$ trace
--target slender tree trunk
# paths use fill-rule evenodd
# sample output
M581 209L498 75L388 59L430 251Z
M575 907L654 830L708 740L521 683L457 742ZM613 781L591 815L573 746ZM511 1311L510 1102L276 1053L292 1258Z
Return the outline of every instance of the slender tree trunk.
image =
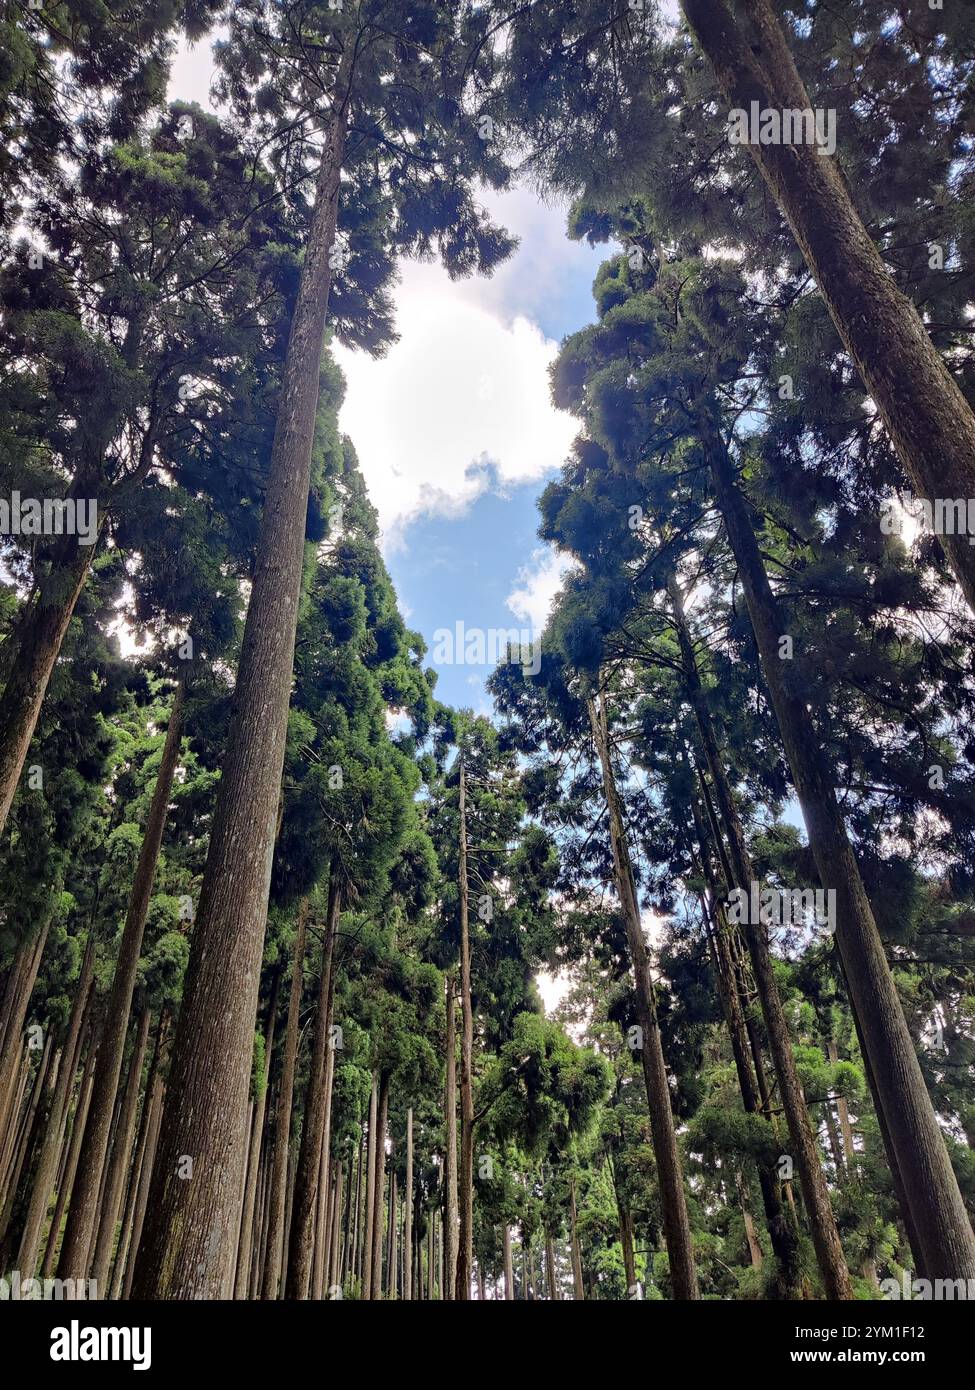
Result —
M331 1168L332 1109L332 1089L335 1085L335 1046L331 1039L332 995L334 988L334 976L332 976L332 985L328 991L328 1057L325 1063L325 1121L321 1135L321 1157L325 1174ZM331 1230L331 1207L326 1200L319 1213L321 1235L316 1253L313 1281L313 1298L322 1298L325 1273L325 1257ZM331 1188L323 1187L323 1194L327 1195Z
M445 1117L444 1230L446 1247L447 1277L443 1293L444 1300L452 1301L455 1293L458 1252L458 1210L456 1096L456 1018L453 974L448 972L446 980L446 1046L445 1069Z
M117 1124L114 1144L107 1162L105 1188L91 1261L92 1276L98 1289L106 1290L124 1180L131 1154L142 1074L151 1015L149 1008L145 1006L136 1025L128 1077Z
M510 1228L506 1221L502 1228L502 1244L504 1279L504 1295L505 1301L514 1301L514 1276Z
M350 1283L360 1279L360 1265L359 1260L364 1154L367 1144L360 1134L358 1146L355 1194L349 1257L347 1267L347 1277Z
M42 1277L49 1278L53 1271L61 1229L62 1217L73 1187L82 1140L87 1117L93 1079L93 1071L97 1055L97 1041L92 1037L78 1094L64 1174L58 1188L58 1193L41 1271Z
M436 1216L435 1211L431 1211L428 1232L427 1284L427 1293L428 1301L433 1301L435 1297L435 1222Z
M282 1266L282 1244L284 1236L290 1130L303 984L303 967L308 906L304 898L299 905L297 918L288 1013L275 1117L275 1136L269 1195L269 1217L266 1260L261 1293L263 1300L277 1300Z
M577 1216L575 1178L570 1182L570 1235L572 1268L573 1274L574 1299L582 1302L585 1298L585 1292L582 1269L581 1256L577 1231Z
M761 1269L763 1262L761 1247L756 1235L754 1222L748 1204L747 1190L740 1171L736 1171L736 1183L747 1243L749 1250L751 1264L754 1269Z
M919 496L929 498L975 497L975 415L929 337L917 308L897 287L859 215L838 162L810 144L750 145L751 153L789 225L822 294L838 332L880 414L899 457ZM748 111L753 100L763 108L809 109L811 104L784 33L767 0L746 0L745 9L752 22L751 34L734 18L726 0L683 0L684 13L731 107ZM975 551L964 532L941 537L941 542L970 606L975 608ZM951 1245L948 1258L969 1258Z
M96 545L85 546L75 541L55 571L38 584L18 618L14 657L0 701L0 833L5 826L34 732L52 671L64 641L76 604L90 569Z
M556 1265L554 1240L550 1232L546 1232L545 1241L545 1259L550 1301L559 1301L560 1297Z
M89 1013L92 993L95 950L95 933L90 931L77 983L63 1049L62 1063L52 1104L49 1120L36 1170L16 1264L23 1274L32 1276L36 1269L41 1233L55 1181L59 1159L63 1148L72 1090L83 1037L83 1028Z
M637 1018L642 1034L642 1060L648 1099L654 1153L656 1159L668 1255L675 1298L683 1300L698 1298L689 1220L683 1186L682 1167L678 1151L669 1088L658 1023L655 996L626 835L622 807L612 767L605 696L601 696L598 711L595 700L589 699L589 716L602 770L604 790L609 812L611 845L618 893L626 925L626 934L634 976Z
M36 1070L29 1100L20 1117L20 1122L11 1126L11 1141L10 1151L0 1184L0 1201L3 1205L0 1220L0 1248L6 1257L8 1236L15 1213L17 1191L22 1173L27 1165L29 1156L35 1150L47 1108L41 1104L45 1092L53 1089L52 1072L61 1058L55 1054L53 1034L48 1032L41 1057Z
M398 1208L397 1176L393 1165L390 1172L389 1189L387 1278L387 1298L394 1302L398 1296L398 1251L397 1230Z
M22 946L8 981L5 1002L6 1025L2 1050L0 1050L0 1136L4 1136L15 1112L14 1100L23 1048L23 1032L27 1013L54 913L53 903L43 925L31 942Z
M59 1277L80 1279L86 1276L85 1260L92 1243L97 1218L96 1201L108 1147L110 1126L119 1084L125 1040L152 889L162 842L172 786L180 751L183 724L184 694L182 682L178 683L173 700L166 737L136 869L110 993L106 1005L88 1120L79 1162L77 1191L73 1194L58 1269Z
M744 930L782 1102L810 1220L813 1243L828 1296L833 1299L852 1298L852 1287L833 1213L828 1188L796 1065L788 1026L777 985L766 929L761 923L746 922ZM685 687L697 720L707 767L713 784L728 848L728 866L733 882L728 885L748 895L755 876L696 665L696 659L676 578L671 577L668 588L681 651ZM789 1261L782 1273L794 1276L794 1253L787 1248L787 1234L777 1228L775 1233L781 1240L783 1257ZM756 1099L745 1096L746 1107Z
M462 1020L461 1055L461 1153L459 1177L459 1232L455 1298L466 1302L470 1297L473 1257L473 1026L467 861L466 804L466 778L464 756L461 752L459 770L459 907L461 936L460 951Z
M413 1225L412 1221L414 1196L413 1191L413 1108L409 1107L407 1112L406 1169L404 1200L404 1234L403 1238L404 1262L403 1295L406 1300L413 1300Z
M138 1194L148 1151L157 1081L168 1021L165 1008L160 1013L152 1059L147 1078L136 1143L135 1156L131 1169L111 1286L110 1297L114 1300L118 1298L122 1287L123 1276L130 1251Z
M229 740L223 763L173 1058L150 1206L151 1220L138 1261L134 1290L140 1298L227 1298L232 1290L235 1252L229 1238L241 1189L247 1137L244 1128L264 933L292 683L296 623L303 568L305 525L323 343L331 276L329 257L334 240L347 119L347 93L351 72L351 46L341 62L335 89L337 106L327 128L309 236L285 363L256 564L237 676ZM194 1157L194 1180L181 1181L178 1166L186 1153Z
M161 1121L164 1091L164 1083L161 1076L157 1074L150 1099L151 1108L146 1150L140 1175L132 1221L132 1231L126 1264L122 1298L127 1301L130 1297L136 1259L143 1229L153 1162L155 1158Z
M341 908L341 886L336 872L331 872L330 879L326 923L308 1084L306 1094L300 1147L296 1175L285 1297L292 1299L308 1299L312 1270L316 1204L325 1120L326 1069L328 1048L329 1008L333 951Z
M372 1300L377 1301L382 1298L383 1205L386 1162L385 1142L387 1125L390 1078L385 1072L380 1078L378 1094L374 1174L374 1191L372 1237L372 1271L370 1294Z
M632 1214L628 1209L618 1206L621 1245L627 1289L631 1296L636 1287L637 1282L633 1235L633 1219Z
M275 974L268 1010L268 1019L265 1032L265 1057L262 1087L255 1103L239 1240L234 1297L239 1300L247 1298L250 1280L250 1269L253 1256L253 1234L258 1172L263 1141L267 1096L273 1048L281 976L279 968Z
M855 1172L856 1164L856 1152L853 1133L848 1104L844 1096L837 1096L836 1101L836 1110L839 1121L844 1153L847 1167L851 1175ZM835 1039L830 1038L827 1043L827 1050L830 1062L835 1066L839 1061L839 1054Z
M975 1239L925 1083L829 773L805 700L791 689L785 670L788 663L779 659L779 639L785 631L764 567L757 541L724 444L710 426L704 433L718 502L738 567L762 665L821 883L836 893L836 940L855 1012L871 1064L929 1278L975 1278Z
M367 1163L367 1172L364 1217L364 1234L362 1254L361 1300L368 1301L372 1300L373 1268L373 1236L376 1175L378 1151L377 1136L378 1096L377 1083L374 1075L370 1100Z
M329 1298L333 1297L333 1290L341 1289L343 1216L344 1178L344 1161L338 1158L336 1166L335 1190L333 1204L331 1234L329 1254L328 1287L326 1291Z

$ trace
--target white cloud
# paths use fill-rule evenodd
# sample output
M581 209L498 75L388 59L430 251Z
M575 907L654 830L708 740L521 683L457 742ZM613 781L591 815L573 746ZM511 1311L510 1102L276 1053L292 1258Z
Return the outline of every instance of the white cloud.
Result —
M503 484L533 481L562 463L577 429L575 422L550 404L547 369L558 347L523 315L508 321L485 301L484 288L451 282L439 265L405 265L396 297L398 342L381 361L338 348L336 354L349 384L339 423L354 441L368 488L390 545L409 521L423 514L460 515L497 480Z
M528 564L520 569L515 582L516 586L508 596L506 602L512 613L523 622L529 622L535 631L541 631L545 626L551 613L555 598L561 587L564 577L574 564L571 558L559 552L546 544L534 550Z

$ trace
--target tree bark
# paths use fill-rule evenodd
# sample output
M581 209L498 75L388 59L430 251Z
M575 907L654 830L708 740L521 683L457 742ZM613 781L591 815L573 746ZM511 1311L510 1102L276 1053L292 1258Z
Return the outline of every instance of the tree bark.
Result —
M53 1271L61 1229L61 1223L65 1207L70 1196L76 1174L78 1158L86 1122L93 1078L93 1071L97 1055L97 1040L92 1037L78 1094L65 1168L59 1187L41 1271L42 1277L49 1277Z
M103 1198L100 1205L99 1219L90 1260L92 1277L98 1290L106 1290L124 1180L131 1154L140 1088L151 1014L150 1008L144 1007L136 1025L128 1076L119 1114L113 1147L107 1161ZM84 1158L84 1146L80 1163Z
M122 1296L125 1301L130 1297L136 1259L143 1229L152 1168L155 1157L161 1120L164 1091L164 1083L161 1076L157 1074L150 1099L151 1107L146 1151L140 1174L132 1223L132 1231L126 1264Z
M560 1297L555 1259L555 1253L554 1240L550 1232L546 1232L545 1243L545 1259L550 1301L558 1301Z
M82 1279L97 1220L97 1198L108 1148L111 1122L117 1095L126 1035L153 884L162 843L170 797L181 745L185 693L181 680L174 694L166 736L132 886L111 989L106 1004L87 1124L79 1162L77 1189L72 1195L58 1269L60 1278Z
M655 997L620 800L611 761L605 693L598 706L592 697L588 703L591 727L602 770L603 785L609 813L611 843L617 890L626 926L626 934L635 984L636 1015L642 1034L642 1061L647 1093L654 1153L657 1165L664 1225L674 1296L682 1300L698 1298L691 1236L668 1082L657 1017Z
M0 1136L5 1135L14 1109L13 1103L22 1051L24 1024L54 913L53 904L40 930L30 943L25 943L19 952L5 992L5 1011L6 1024L0 1058Z
M382 1297L383 1288L382 1283L383 1216L386 1159L385 1141L387 1128L390 1076L384 1072L380 1078L377 1105L373 1206L370 1299L378 1302Z
M289 1299L308 1299L311 1282L317 1196L325 1119L325 1102L332 961L338 922L341 911L341 886L336 872L330 875L326 923L308 1083L306 1092L300 1148L296 1173L285 1296Z
M79 1058L84 1026L89 1013L93 984L95 948L95 934L90 930L75 991L62 1053L62 1061L47 1128L38 1161L17 1259L17 1266L25 1275L33 1276L36 1268L41 1232L55 1182L58 1164L63 1145L73 1084Z
M267 1096L272 1057L281 974L279 969L275 974L268 1010L265 1041L265 1059L262 1089L256 1100L252 1127L238 1249L234 1297L239 1300L247 1298L250 1280L257 1181L264 1130Z
M74 544L70 550L66 536L63 560L51 574L41 579L18 618L14 657L0 701L0 834L4 829L32 739L52 671L63 644L78 599L88 575L97 545L83 546L73 538Z
M269 1218L266 1261L262 1283L261 1297L265 1300L277 1300L281 1273L282 1253L281 1248L284 1234L290 1130L303 984L303 967L308 905L303 898L298 910L293 956L290 996L275 1117L275 1134L269 1196Z
M139 1191L141 1187L150 1143L159 1070L166 1036L168 1019L165 1008L161 1011L150 1068L148 1073L135 1150L123 1215L109 1296L114 1300L118 1298L122 1287L124 1272L132 1250L131 1240L134 1229Z
M821 884L836 893L836 941L894 1149L916 1232L923 1248L928 1278L975 1278L975 1239L925 1083L827 767L806 702L792 691L778 653L779 638L785 630L765 571L757 541L723 441L713 427L705 427L704 437L718 502L738 568L760 657Z
M456 1097L456 1019L454 1003L454 981L452 973L448 972L446 980L446 1046L445 1069L445 1121L444 1226L447 1268L447 1277L442 1296L445 1301L452 1301L455 1293L458 1252L458 1211Z
M852 1299L852 1287L833 1212L828 1188L795 1061L790 1035L776 980L766 929L761 923L744 923L744 931L781 1097L798 1168L818 1263L830 1299ZM732 884L748 896L755 875L701 685L680 591L673 576L668 586L681 652L685 686L697 720L708 769L724 827ZM790 1259L784 1274L794 1273L794 1256L787 1250L783 1232L783 1254Z
M337 1160L329 1253L329 1264L326 1295L331 1298L334 1290L341 1289L342 1250L342 1226L344 1187L344 1160Z
M466 803L466 781L464 756L461 752L459 762L459 903L461 937L460 948L462 1022L461 1053L461 1152L459 1176L459 1231L455 1297L459 1301L470 1300L473 1263L473 1027L467 860Z
M929 337L917 308L896 286L857 211L838 162L809 144L750 145L751 153L791 229L822 294L842 342L856 364L918 496L926 498L975 498L975 415ZM685 16L715 74L720 89L732 108L748 110L753 99L763 108L811 108L811 103L782 29L767 0L747 0L745 7L752 22L752 35L737 22L725 0L682 0ZM975 608L975 550L964 533L939 538L971 608Z
M637 1282L633 1235L633 1217L631 1212L626 1208L618 1206L621 1245L626 1283L628 1292L631 1297L636 1287Z
M575 1178L570 1182L570 1232L571 1258L573 1275L574 1299L580 1301L585 1301L585 1291L577 1229L577 1216Z
M330 119L317 182L315 203L285 363L256 564L237 677L229 739L218 789L206 866L176 1038L150 1206L152 1215L137 1265L134 1293L144 1299L227 1298L232 1290L235 1251L230 1240L241 1187L247 1136L244 1128L263 942L293 674L294 644L304 556L306 514L322 352L331 278L329 255L334 241L346 128L351 45L336 77L337 108ZM194 1160L192 1180L182 1180L179 1166L185 1154Z
M331 1231L331 1105L334 1080L335 1052L329 1037L326 1049L326 1068L324 1088L324 1105L325 1113L322 1131L322 1148L320 1157L316 1236L315 1241L311 1293L313 1299L322 1300ZM329 1003L329 1020L331 1020L331 1007Z
M366 1183L362 1256L362 1301L372 1300L373 1266L373 1232L375 1212L375 1189L378 1148L377 1140L378 1092L376 1080L374 1075L370 1100Z
M848 1104L844 1096L838 1096L836 1100L836 1110L839 1121L843 1147L847 1167L851 1175L856 1171L856 1152L853 1133ZM835 1039L829 1038L827 1044L827 1050L830 1062L835 1065L839 1060L839 1054Z
M510 1228L506 1221L502 1228L502 1243L504 1278L504 1295L505 1301L514 1301L514 1277Z
M404 1234L403 1238L404 1260L403 1297L407 1300L413 1300L413 1240L412 1236L413 1228L412 1218L413 1210L413 1107L407 1109L406 1168L404 1199Z

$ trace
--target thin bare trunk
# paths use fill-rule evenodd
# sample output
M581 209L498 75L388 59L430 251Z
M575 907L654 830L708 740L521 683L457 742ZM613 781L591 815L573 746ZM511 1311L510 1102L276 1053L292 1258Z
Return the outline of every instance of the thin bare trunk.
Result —
M657 1016L655 993L641 919L621 803L612 766L605 692L597 707L595 699L589 699L590 722L602 770L603 785L609 813L611 843L617 890L625 921L630 960L634 976L637 1019L641 1032L641 1053L649 1107L653 1147L657 1165L667 1249L675 1298L685 1300L696 1299L698 1294L689 1221L671 1103L670 1093Z

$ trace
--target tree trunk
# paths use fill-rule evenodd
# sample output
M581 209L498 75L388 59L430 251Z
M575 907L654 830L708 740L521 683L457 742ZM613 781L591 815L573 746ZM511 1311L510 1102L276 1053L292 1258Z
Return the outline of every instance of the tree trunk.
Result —
M127 913L110 993L106 1003L88 1119L79 1164L77 1189L72 1197L58 1269L59 1277L80 1279L86 1276L85 1262L92 1243L97 1217L97 1197L108 1147L111 1122L117 1095L125 1042L152 888L160 852L174 776L180 753L184 708L183 682L178 684L174 695L166 737L128 903Z
M855 1011L869 1057L917 1234L923 1249L928 1278L975 1278L975 1239L922 1074L875 921L807 705L791 688L777 646L784 629L763 564L760 551L724 445L714 429L706 426L704 434L718 502L738 567L763 669L821 883L836 892L836 940ZM752 929L748 937L765 937Z
M157 1081L167 1027L167 1016L164 1008L160 1015L152 1058L147 1079L135 1151L126 1198L109 1296L114 1300L118 1298L122 1287L124 1271L131 1252L131 1239L133 1231L139 1190L142 1184L151 1135Z
M554 1240L550 1232L546 1232L545 1243L545 1259L550 1301L558 1301L560 1297L555 1259L555 1253Z
M64 1140L73 1084L79 1059L84 1026L88 1016L92 994L95 950L95 934L90 930L75 992L62 1052L62 1061L47 1127L35 1174L17 1260L18 1267L24 1275L33 1276L36 1269L41 1232L48 1208Z
M905 470L920 498L975 498L975 415L930 339L918 310L895 284L858 213L839 164L810 144L753 145L750 151L790 227L823 296L843 344L858 367ZM754 33L748 34L734 18L725 0L683 0L684 13L731 107L748 111L753 100L763 108L810 109L811 103L782 30L767 0L746 0ZM975 609L975 551L964 532L939 538L970 606ZM948 1255L967 1262L969 1256L950 1243Z
M63 560L51 574L40 581L17 619L14 657L0 701L0 834L4 829L32 739L52 671L64 641L79 596L86 580L97 545L85 546L76 541L69 550L66 537Z
M123 1097L113 1146L107 1164L105 1187L91 1260L92 1277L98 1290L106 1290L125 1175L129 1164L135 1128L136 1116L150 1022L150 1008L144 1007L136 1026L128 1077ZM85 1278L85 1271L74 1277ZM84 1146L79 1163L84 1160Z
M341 908L341 885L335 872L330 875L327 913L308 1084L306 1092L301 1139L296 1175L285 1296L289 1299L308 1299L311 1280L316 1208L324 1129L329 1020L329 999L334 945Z
M261 1297L265 1300L277 1300L282 1266L282 1245L284 1234L290 1130L303 984L303 967L308 905L303 898L298 909L287 1022L275 1115L275 1135L269 1195L269 1218L265 1267L262 1282Z
M750 1258L751 1264L754 1269L761 1269L763 1262L761 1247L756 1235L754 1222L748 1205L746 1188L740 1172L736 1172L736 1182L739 1195L739 1201Z
M413 1300L413 1225L412 1221L413 1205L413 1108L409 1107L407 1112L406 1167L404 1198L404 1234L403 1239L404 1261L403 1296L407 1300Z
M585 1292L582 1269L581 1256L577 1231L577 1216L575 1178L570 1182L570 1230L571 1258L573 1275L574 1299L582 1302L585 1298Z
M252 1127L239 1241L234 1296L238 1300L247 1298L249 1289L257 1182L264 1130L264 1125L281 976L279 968L275 974L268 1010L265 1041L265 1057L262 1089L256 1100Z
M461 1057L461 1153L459 1177L459 1232L455 1298L460 1301L470 1300L473 1254L473 1027L467 862L466 807L466 782L464 756L461 752L459 771L459 903L461 938L460 947L462 1020Z
M692 1243L668 1082L657 1017L655 996L624 824L623 811L612 768L605 694L601 696L598 711L594 698L588 701L590 722L601 766L604 790L609 813L611 843L617 890L626 925L626 934L635 983L636 1014L641 1031L642 1062L648 1099L653 1147L657 1165L664 1225L674 1296L682 1300L698 1298Z
M445 1118L444 1227L446 1247L447 1277L442 1294L444 1300L452 1301L455 1293L458 1250L458 1211L456 1097L456 1047L454 993L454 976L448 972L446 982L446 1046L445 1069Z
M56 1080L54 1073L60 1060L60 1053L55 1054L53 1033L47 1032L43 1051L36 1070L28 1103L20 1114L20 1099L12 1118L9 1150L0 1180L0 1201L2 1208L0 1219L0 1249L6 1262L8 1236L15 1213L17 1192L21 1175L37 1145L50 1103L42 1105L44 1094L53 1090Z
M372 1300L373 1268L373 1231L375 1215L375 1192L378 1151L377 1137L378 1093L376 1079L374 1075L370 1100L367 1160L367 1173L364 1216L364 1236L362 1250L361 1300L368 1301Z
M126 1301L130 1297L135 1267L144 1221L152 1169L155 1158L161 1121L164 1092L164 1083L161 1076L157 1075L150 1100L151 1108L149 1120L149 1128L145 1155L141 1169L132 1221L132 1231L126 1265L122 1297Z
M312 1279L312 1299L322 1300L328 1259L331 1225L331 1106L334 1081L335 1050L329 1037L326 1049L325 1096L324 1102L325 1114L322 1132L317 1218L317 1228ZM331 987L329 993L329 1020L331 1020Z
M338 106L330 120L318 176L313 214L286 356L256 564L237 676L229 739L223 763L173 1057L150 1205L152 1217L138 1262L134 1291L142 1299L227 1298L232 1291L235 1252L230 1242L241 1187L247 1137L244 1127L266 915L293 674L294 644L305 547L305 525L321 361L331 276L329 257L334 240L347 119L347 92L351 71L351 45L335 82ZM179 1170L183 1154L194 1160L193 1180L182 1181Z
M632 1214L628 1209L618 1206L621 1245L626 1283L629 1296L633 1296L637 1283L633 1234L633 1219Z
M372 1239L372 1272L370 1296L373 1301L379 1301L383 1295L382 1272L383 1230L383 1213L386 1165L386 1137L390 1083L390 1075L383 1073L380 1078L378 1094L377 1110Z
M510 1228L506 1221L502 1228L502 1242L504 1277L504 1295L505 1301L514 1301L514 1278Z
M333 1291L341 1289L343 1217L344 1177L344 1160L337 1160L329 1256L329 1264L326 1293L329 1298L333 1298Z
M0 1136L5 1135L15 1110L14 1103L22 1051L24 1024L54 913L53 904L40 930L30 943L24 943L19 951L7 983L4 1008L6 1024L0 1058Z
M54 1269L63 1213L71 1193L77 1169L77 1163L86 1122L95 1062L97 1057L97 1040L92 1037L78 1094L64 1174L58 1188L58 1193L41 1271L42 1277L49 1278Z
M427 1285L427 1293L428 1301L433 1301L435 1297L435 1222L436 1216L435 1211L431 1211L428 1234Z
M838 1096L836 1100L836 1110L840 1125L840 1131L847 1168L851 1175L855 1172L856 1164L856 1152L853 1133L848 1104L844 1097ZM839 1062L839 1054L835 1039L830 1038L827 1043L827 1050L830 1062L835 1065Z
M779 1089L809 1217L813 1242L827 1294L832 1299L847 1299L854 1296L832 1209L829 1192L796 1065L792 1045L776 979L765 926L749 921L743 926ZM676 578L667 584L681 651L685 686L697 720L706 762L725 832L732 884L748 895L755 876L696 665L696 659ZM786 1232L776 1228L788 1266L782 1272L794 1276L795 1256L788 1248ZM755 1101L754 1094L746 1098L746 1107Z

